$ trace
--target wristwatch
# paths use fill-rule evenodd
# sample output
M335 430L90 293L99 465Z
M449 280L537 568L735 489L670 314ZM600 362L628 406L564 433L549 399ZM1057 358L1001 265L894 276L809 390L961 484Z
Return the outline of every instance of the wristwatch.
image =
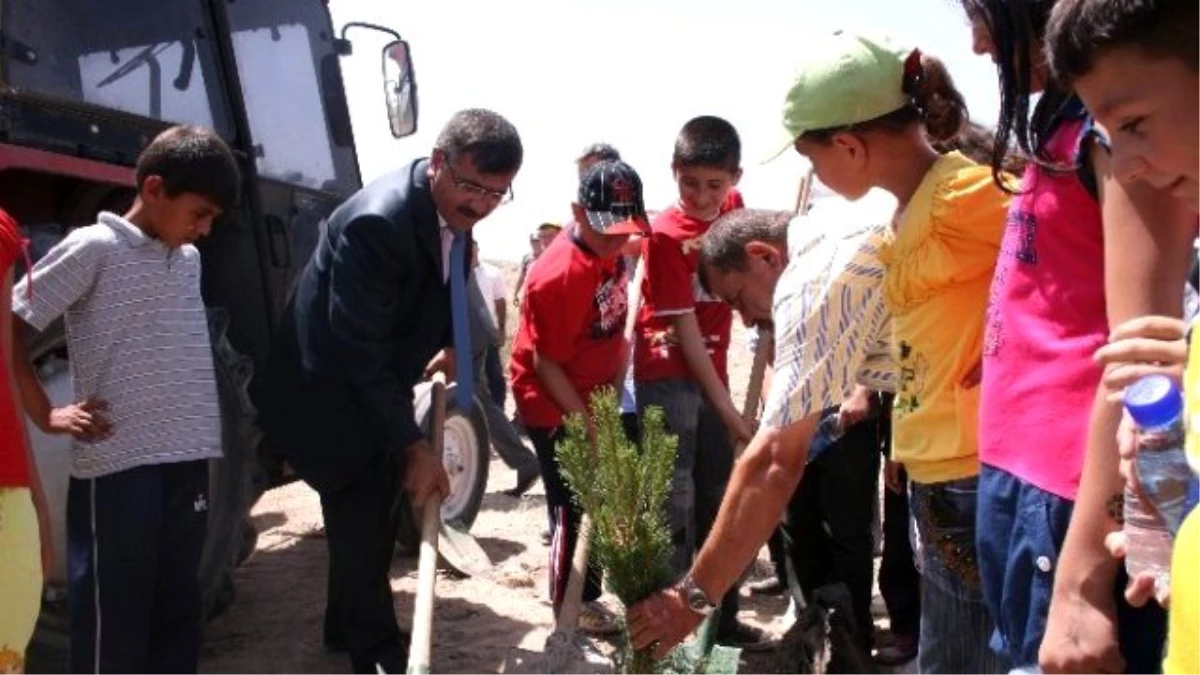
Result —
M716 605L711 601L702 589L698 586L690 573L689 573L679 582L678 586L684 597L690 609L704 617L708 616L716 609Z

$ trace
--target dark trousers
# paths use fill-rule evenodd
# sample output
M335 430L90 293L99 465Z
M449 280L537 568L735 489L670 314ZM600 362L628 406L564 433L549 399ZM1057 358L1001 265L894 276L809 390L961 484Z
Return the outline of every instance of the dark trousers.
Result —
M570 573L582 512L572 498L570 490L559 471L556 455L556 446L565 436L565 429L561 426L553 429L532 427L527 429L539 461L551 524L551 543L549 573L550 596L556 608L563 601ZM589 555L589 564L582 598L585 603L597 599L601 596L601 571L592 561L595 556Z
M324 630L327 644L346 644L355 672L374 673L377 662L387 672L403 672L407 666L407 636L402 636L397 623L388 575L395 543L395 525L391 514L401 487L398 472L382 450L348 485L337 491L320 495L329 553L328 586Z
M500 357L500 347L490 344L485 350L484 364L490 397L497 407L503 410L505 403L507 391L507 385Z
M901 490L898 494L885 489L883 531L884 543L878 581L881 594L886 605L892 634L915 638L919 635L920 621L920 575L916 568L910 535L910 516L907 497L908 483L906 473L901 469Z
M208 461L192 461L139 467L92 479L70 478L67 513L69 606L71 639L70 668L73 673L196 673L202 623L201 596L197 574L206 534L208 513Z
M852 601L857 635L864 647L869 649L872 638L873 623L870 610L874 572L873 564L872 501L877 495L876 490L880 459L877 421L869 420L853 426L831 447L807 467L800 483L789 504L786 529L790 543L790 556L797 580L806 600L811 601L813 593L823 585L840 582L846 586Z
M787 565L788 548L784 526L782 524L774 530L767 543L768 552L774 571L775 577L782 587L789 588Z

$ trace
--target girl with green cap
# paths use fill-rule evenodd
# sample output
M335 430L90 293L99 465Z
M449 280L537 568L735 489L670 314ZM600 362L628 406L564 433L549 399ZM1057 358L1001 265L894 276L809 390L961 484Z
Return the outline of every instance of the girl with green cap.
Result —
M978 388L988 293L1004 227L1008 196L992 179L991 171L956 152L940 155L930 142L955 137L967 119L966 105L942 63L914 49L901 47L884 38L838 33L825 45L812 47L814 57L803 63L786 97L783 118L788 144L811 161L818 179L845 198L856 199L878 186L897 198L893 240L879 253L884 266L884 295L892 317L892 347L899 374L894 410L893 458L905 466L911 481L910 502L922 550L921 623L918 660L921 672L997 672L1002 666L985 646L993 628L982 594L975 548Z

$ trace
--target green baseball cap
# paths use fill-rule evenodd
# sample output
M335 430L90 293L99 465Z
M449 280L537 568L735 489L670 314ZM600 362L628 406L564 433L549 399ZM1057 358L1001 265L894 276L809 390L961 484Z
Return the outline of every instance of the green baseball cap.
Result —
M793 145L796 139L810 131L848 126L876 118L897 110L910 103L910 97L902 91L905 63L914 50L899 46L886 37L874 37L837 31L826 39L810 44L785 97L782 119L785 135L779 148L766 161L773 160Z

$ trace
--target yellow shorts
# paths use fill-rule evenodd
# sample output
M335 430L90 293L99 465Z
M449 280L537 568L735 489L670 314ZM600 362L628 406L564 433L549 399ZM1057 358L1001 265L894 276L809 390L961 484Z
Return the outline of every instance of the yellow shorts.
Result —
M24 653L33 633L39 612L43 580L37 519L30 490L26 488L0 488L0 596L3 600L3 608L0 612L0 673L24 672Z

